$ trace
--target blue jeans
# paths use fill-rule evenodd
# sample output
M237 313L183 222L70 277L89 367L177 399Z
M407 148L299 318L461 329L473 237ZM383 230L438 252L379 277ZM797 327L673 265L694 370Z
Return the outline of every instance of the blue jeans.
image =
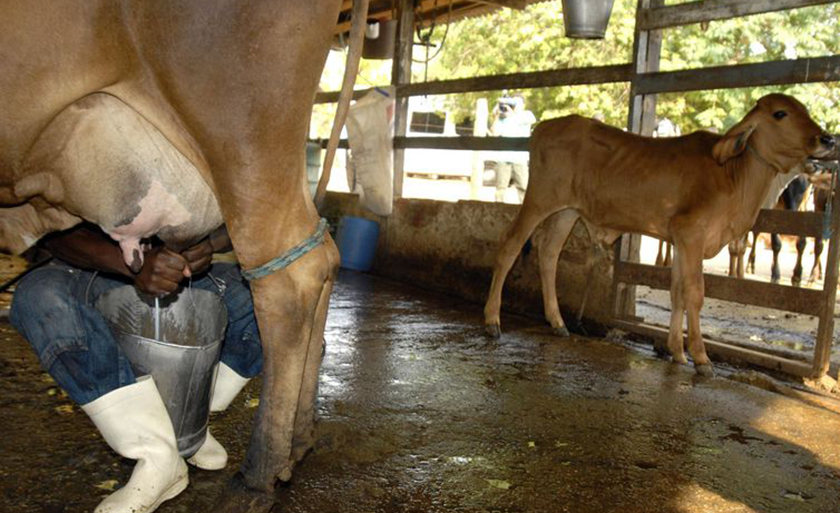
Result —
M43 367L76 403L84 405L118 388L134 383L135 377L128 360L116 340L103 316L93 306L100 295L112 289L132 283L124 279L79 269L54 259L53 262L28 274L18 283L11 306L10 321L34 349ZM225 263L212 264L209 274L226 285L223 299L228 311L229 320L221 352L221 360L241 376L251 378L262 370L262 350L249 287L240 274L238 266ZM192 282L193 288L218 292L218 288L211 278L205 274Z

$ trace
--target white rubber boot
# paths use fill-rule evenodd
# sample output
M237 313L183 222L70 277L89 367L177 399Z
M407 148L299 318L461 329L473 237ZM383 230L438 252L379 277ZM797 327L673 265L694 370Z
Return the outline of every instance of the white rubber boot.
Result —
M219 412L225 410L250 380L241 376L221 361L217 368L217 373L209 407L211 412ZM187 460L191 464L203 470L222 470L227 464L227 453L223 446L214 438L208 428L205 441L196 453Z
M126 485L109 496L98 505L94 513L152 513L162 503L180 494L188 485L188 468L179 454L172 423L152 377L143 375L133 384L117 389L83 406L83 410L91 419L110 447L120 455L137 461L131 476Z

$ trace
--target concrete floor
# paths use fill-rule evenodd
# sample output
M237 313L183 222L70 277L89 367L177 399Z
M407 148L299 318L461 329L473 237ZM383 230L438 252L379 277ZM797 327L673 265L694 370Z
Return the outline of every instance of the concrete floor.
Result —
M511 316L503 317L504 336L497 342L483 337L480 306L343 270L332 298L321 379L317 444L287 485L278 488L276 512L622 512L834 512L840 510L840 416L824 402L807 403L723 377L700 379L690 368L655 359L647 349L626 344L582 337L556 339L539 321ZM108 489L123 484L133 465L110 452L83 413L56 389L23 342L7 324L0 324L0 406L3 434L0 438L0 513L91 511ZM254 381L228 411L211 419L213 433L231 452L230 468L219 472L191 471L191 487L159 512L206 512L243 457L259 383Z

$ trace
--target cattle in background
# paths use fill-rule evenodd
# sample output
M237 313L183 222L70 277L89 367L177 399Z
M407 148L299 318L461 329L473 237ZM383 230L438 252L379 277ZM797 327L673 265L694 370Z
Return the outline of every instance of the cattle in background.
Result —
M840 165L837 161L833 162L820 162L817 166L823 171L812 176L811 175L813 203L815 212L825 213L828 209L828 204L831 199L832 173L836 174ZM821 255L824 248L824 241L822 236L814 238L815 242L814 247L814 259L808 281L809 284L814 282L823 278L822 269ZM798 255L796 268L798 268L800 276L802 271L802 255L805 251L799 249L799 240L797 244Z
M539 261L546 316L556 334L568 334L559 311L555 285L558 257L573 226L580 217L595 242L611 244L624 232L634 232L666 240L676 246L671 281L672 310L668 346L674 362L687 363L683 348L683 317L688 317L688 349L698 373L711 374L713 369L704 347L698 318L704 297L702 259L713 257L734 238L742 235L753 225L775 175L789 169L808 156L824 156L834 149L834 140L811 119L805 107L793 97L774 93L760 99L752 110L723 136L703 131L679 137L658 139L639 136L593 120L574 115L543 122L535 129L530 142L531 179L522 205L512 224L502 236L484 313L486 330L493 336L500 335L500 312L503 283L522 246L537 226L546 221L539 247Z
M268 274L251 282L265 359L262 391L249 448L242 467L243 486L232 487L217 511L252 511L271 508L276 479L289 479L293 465L312 444L314 403L328 302L339 260L337 249L328 235L316 239L320 220L307 190L304 149L314 97L342 4L338 0L235 2L208 0L185 0L180 2L99 0L58 2L2 0L0 22L0 205L7 207L0 215L0 231L5 247L20 252L47 232L69 228L84 219L96 223L120 243L127 265L136 270L142 263L141 239L156 235L175 251L191 245L224 221L243 269L258 269L309 239L315 246L285 269L267 268ZM361 0L354 9L354 33L361 35L367 1Z
M804 210L809 197L813 198L814 212L824 212L830 195L829 191L831 174L825 174L826 169L830 171L835 164L815 161L808 161L791 171L793 178L781 193L777 195L773 194L772 187L767 201L762 208L773 208L794 211ZM744 277L743 258L747 244L746 234L743 239L730 243L730 276ZM803 259L807 243L807 237L797 237L796 245L797 257L791 278L791 286L801 286L803 270ZM808 280L809 284L822 278L822 267L821 256L824 246L823 237L814 237L814 259ZM771 270L771 283L778 283L781 278L779 262L779 254L782 248L782 238L777 234L771 234L771 248L773 252L773 260ZM753 243L746 265L746 272L754 273L757 248L758 232L753 231Z
M785 173L776 175L771 182L770 188L761 209L771 209L776 208L780 198L792 183L796 181L801 174L807 172L803 164L799 164L792 169ZM728 248L730 255L729 276L744 278L745 265L744 258L748 244L748 232L741 237L737 238L730 243ZM755 256L756 248L755 242L758 236L758 232L753 231L753 245L746 266L748 272L754 273ZM774 271L778 272L778 268L774 267ZM774 257L774 266L777 261Z

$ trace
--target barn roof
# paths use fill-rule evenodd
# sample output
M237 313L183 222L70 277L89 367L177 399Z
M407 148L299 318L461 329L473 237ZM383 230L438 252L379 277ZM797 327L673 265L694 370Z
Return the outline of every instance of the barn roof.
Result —
M433 23L445 23L449 21L455 21L470 17L480 16L504 7L519 9L523 9L528 5L547 0L419 0L416 2L415 15L416 23L424 26ZM385 21L395 18L397 0L370 0L368 19L373 20ZM337 29L341 32L349 31L350 21L350 13L352 9L352 0L343 0Z

